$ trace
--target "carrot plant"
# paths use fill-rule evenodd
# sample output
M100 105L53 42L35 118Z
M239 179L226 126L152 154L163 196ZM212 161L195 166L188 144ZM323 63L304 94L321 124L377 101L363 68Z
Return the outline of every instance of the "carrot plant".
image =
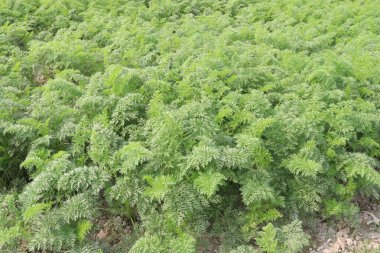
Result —
M0 7L0 249L7 251L20 249L35 252L113 252L112 245L104 246L92 235L99 217L115 213L130 222L134 235L120 252L146 253L167 252L199 252L213 244L222 252L271 252L292 253L302 251L310 239L304 227L319 218L354 221L360 209L353 200L359 195L373 200L379 197L380 176L377 170L380 153L380 16L379 1L314 1L292 0L281 1L205 0L101 0L2 0Z

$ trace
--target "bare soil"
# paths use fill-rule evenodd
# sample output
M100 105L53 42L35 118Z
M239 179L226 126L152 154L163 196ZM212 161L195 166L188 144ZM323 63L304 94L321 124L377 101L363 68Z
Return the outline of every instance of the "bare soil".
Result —
M366 205L366 211L362 211L360 214L360 224L356 228L352 228L346 225L339 224L335 227L329 226L324 222L318 223L318 233L315 237L313 244L315 244L306 252L313 253L380 253L380 205Z

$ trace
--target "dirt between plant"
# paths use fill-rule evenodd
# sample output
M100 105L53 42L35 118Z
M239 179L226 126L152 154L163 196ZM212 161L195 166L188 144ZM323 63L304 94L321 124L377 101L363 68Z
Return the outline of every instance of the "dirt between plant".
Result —
M321 222L318 226L318 233L315 237L314 247L311 248L306 252L313 253L380 253L380 205L376 205L360 213L360 225L354 229L344 225L339 225L335 228L328 226L325 222Z
M380 204L372 204L367 202L366 204L360 203L361 210L369 210L360 212L360 223L354 228L350 227L346 224L342 222L336 225L329 224L325 221L320 222L315 229L316 233L312 233L312 239L309 248L304 251L306 253L380 253ZM96 240L105 243L109 247L117 248L117 244L122 244L123 236L130 237L132 230L130 224L118 216L112 218L105 216L98 219L96 223L97 227L96 232L92 233L91 237ZM220 241L216 238L205 237L203 240L207 246L198 248L197 252L219 252ZM114 252L113 250L105 252Z

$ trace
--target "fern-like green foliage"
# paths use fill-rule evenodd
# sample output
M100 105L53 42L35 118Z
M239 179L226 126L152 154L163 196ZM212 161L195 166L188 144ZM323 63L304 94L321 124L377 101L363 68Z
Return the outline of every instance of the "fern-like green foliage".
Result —
M27 222L32 219L40 213L45 209L46 209L50 208L51 204L47 203L38 203L26 208L26 209L23 214L23 218L25 222Z
M62 175L57 183L57 187L60 191L65 192L73 193L74 192L83 191L89 189L96 195L100 190L104 189L106 183L110 180L110 176L107 171L102 169L98 167L80 167L72 170Z
M223 184L225 179L224 175L218 172L210 172L208 173L203 173L198 176L194 181L194 186L198 189L200 193L204 194L208 197L210 198L215 194L218 189L219 185Z
M170 187L174 182L172 178L168 176L160 176L156 178L152 178L151 176L145 176L145 178L148 182L150 185L150 187L147 187L145 191L145 195L146 195L153 199L162 200L165 196L170 190Z
M2 228L0 231L0 237L1 235L0 244L0 248L2 248L8 244L10 244L13 240L17 240L20 236L21 234L19 230L21 229L17 226L12 226L14 227L6 228Z
M323 169L322 168L321 164L312 160L302 157L295 155L288 160L290 161L286 161L286 166L292 174L300 175L308 177L316 177L318 172L319 172Z
M195 240L191 236L184 234L179 236L161 240L158 236L151 235L145 236L139 239L131 249L130 252L134 253L138 253L169 252L178 252L191 253L196 251L195 244Z
M309 240L302 227L319 218L354 222L361 207L354 200L359 195L373 200L380 197L379 159L380 155L380 75L378 1L336 1L148 0L144 1L108 0L1 0L0 5L0 252L128 252L197 252L214 247L220 252L272 252L287 253L302 252ZM131 233L113 240L112 228L102 228L103 221L115 216L125 221ZM99 231L107 231L107 238L100 238Z
M77 225L77 239L78 237L79 241L83 241L85 238L85 237L91 228L92 227L92 223L88 220L81 220Z
M255 253L260 252L258 251L254 248L251 246L247 246L243 245L245 246L240 246L230 251L230 253Z
M248 206L253 203L257 203L269 201L276 199L276 194L274 190L271 186L270 180L267 174L263 173L257 172L257 174L248 178L242 180L242 184L241 191L243 202Z
M294 252L298 252L302 250L308 243L309 239L309 236L302 231L301 222L299 221L294 221L291 223L281 227L279 237L280 244L283 245L279 248L284 252L287 253Z
M269 223L269 224L265 226L261 232L260 231L258 237L256 240L261 249L268 253L272 253L277 252L278 242L278 240L276 238L276 234L277 232L272 223Z
M263 251L268 253L275 252L282 252L286 253L295 252L300 252L303 248L308 242L309 237L302 230L300 221L293 221L293 222L284 226L280 228L276 228L270 223L264 227L262 231L258 235L256 239L258 244Z

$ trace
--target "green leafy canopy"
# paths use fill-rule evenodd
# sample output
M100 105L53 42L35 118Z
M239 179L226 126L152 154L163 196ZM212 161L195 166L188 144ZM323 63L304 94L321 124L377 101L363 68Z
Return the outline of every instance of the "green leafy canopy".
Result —
M269 252L289 253L302 252L308 243L310 224L319 219L354 221L361 209L356 200L359 195L373 201L380 196L380 175L378 171L380 154L380 58L379 1L227 0L0 0L0 252L139 252L143 253L200 252L215 248L220 252Z

